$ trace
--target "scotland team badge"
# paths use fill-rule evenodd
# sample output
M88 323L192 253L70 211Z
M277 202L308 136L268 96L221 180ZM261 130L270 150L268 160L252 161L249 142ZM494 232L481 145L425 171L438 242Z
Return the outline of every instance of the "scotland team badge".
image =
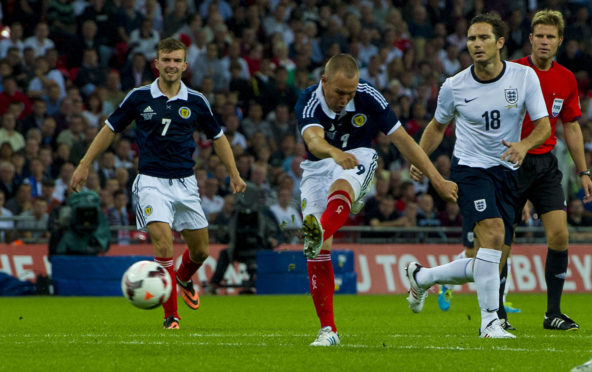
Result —
M552 105L552 110L551 110L553 117L557 117L561 111L564 100L563 99L555 98Z
M505 97L506 101L510 104L516 104L518 101L518 95L517 88L511 88L509 89L505 89Z
M351 121L354 126L357 127L361 127L366 123L367 119L366 115L360 113L353 116Z
M178 112L180 116L184 119L185 119L189 118L191 114L191 110L187 107L184 106L180 108Z

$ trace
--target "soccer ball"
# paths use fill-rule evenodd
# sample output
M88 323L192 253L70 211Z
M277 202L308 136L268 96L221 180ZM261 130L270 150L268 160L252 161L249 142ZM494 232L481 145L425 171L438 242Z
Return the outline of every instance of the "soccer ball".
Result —
M159 306L168 300L171 293L172 287L171 279L168 273L162 266L155 262L146 260L137 262L130 266L124 274L121 281L121 286L124 297L133 305L142 309L152 309Z

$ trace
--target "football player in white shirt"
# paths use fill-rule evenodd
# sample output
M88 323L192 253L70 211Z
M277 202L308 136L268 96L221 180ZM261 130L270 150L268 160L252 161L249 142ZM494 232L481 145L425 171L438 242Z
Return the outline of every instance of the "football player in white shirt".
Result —
M411 310L416 313L422 310L428 288L437 283L448 284L461 284L475 280L481 316L480 338L512 338L516 337L503 328L496 312L499 304L499 268L505 261L512 240L517 181L515 170L521 165L527 151L542 144L550 135L550 125L543 96L537 76L529 67L501 60L500 51L504 45L504 24L498 15L489 13L476 16L471 21L467 36L467 46L474 64L445 81L440 91L436 112L421 138L420 145L428 155L435 150L442 140L446 128L451 119L456 119L456 142L453 154L451 177L459 186L459 205L464 219L470 222L480 247L475 258L466 258L432 268L425 268L416 262L411 262L405 267L410 284L408 300ZM522 121L527 110L536 127L527 138L520 140ZM414 179L422 179L422 173L413 165L410 172Z

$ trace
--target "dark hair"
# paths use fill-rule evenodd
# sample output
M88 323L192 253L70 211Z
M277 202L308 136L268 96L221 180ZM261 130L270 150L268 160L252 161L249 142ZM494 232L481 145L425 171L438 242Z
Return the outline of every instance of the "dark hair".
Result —
M469 27L476 23L486 23L491 25L493 33L498 41L499 37L504 37L505 33L505 24L498 14L494 12L489 12L484 14L480 14L472 18L470 22Z

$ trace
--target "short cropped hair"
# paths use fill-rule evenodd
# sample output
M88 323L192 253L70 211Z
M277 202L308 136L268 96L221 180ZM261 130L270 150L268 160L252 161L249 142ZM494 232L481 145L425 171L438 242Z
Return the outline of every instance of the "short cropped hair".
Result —
M358 75L358 66L356 60L351 55L347 54L337 54L329 59L327 63L325 64L324 73L329 79L338 72L343 72L346 78L351 79Z
M546 25L555 26L558 31L558 35L561 39L563 37L565 25L563 16L560 12L555 10L545 9L536 12L532 19L531 24L531 32L534 32L534 27L539 24Z
M476 23L486 23L491 25L494 34L496 39L497 40L505 35L505 24L499 15L499 14L493 12L489 12L484 14L480 14L476 16L471 19L469 27Z
M184 60L187 54L187 49L185 45L179 40L170 37L164 39L160 41L157 47L157 58L159 58L161 52L167 53L178 50L184 50Z

